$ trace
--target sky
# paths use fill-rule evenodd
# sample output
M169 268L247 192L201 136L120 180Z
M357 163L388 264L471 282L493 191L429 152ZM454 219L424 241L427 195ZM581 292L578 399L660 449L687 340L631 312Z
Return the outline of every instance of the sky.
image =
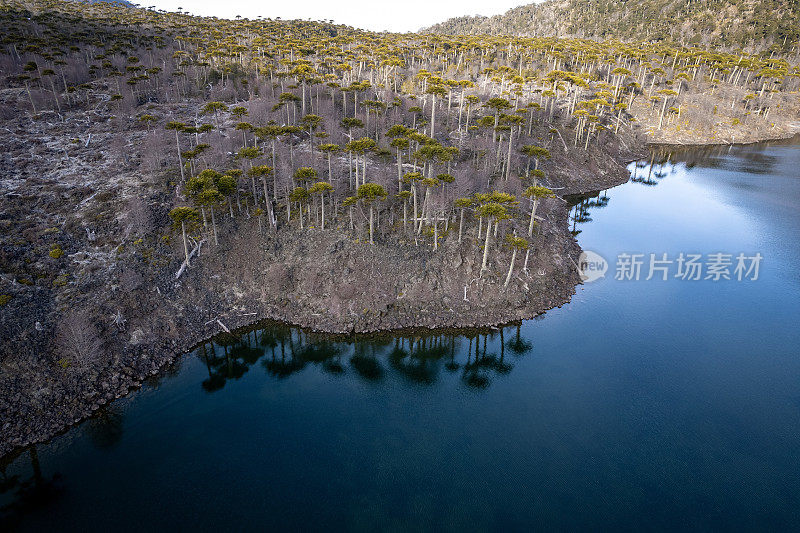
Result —
M234 18L238 15L249 18L263 17L270 18L328 20L368 30L401 32L414 31L452 17L477 14L489 16L504 13L510 8L529 3L534 0L400 0L392 4L384 0L179 0L130 0L144 7L152 6L170 11L176 11L178 7L197 15ZM388 8L389 4L397 7Z

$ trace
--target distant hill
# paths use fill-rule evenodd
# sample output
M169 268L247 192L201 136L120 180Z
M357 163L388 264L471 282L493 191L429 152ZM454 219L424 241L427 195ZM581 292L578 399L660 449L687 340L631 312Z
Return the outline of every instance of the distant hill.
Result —
M552 36L600 39L613 38L624 40L667 40L682 44L763 49L774 44L786 50L800 39L800 3L796 0L549 0L543 3L524 5L510 10L504 14L491 17L475 16L456 17L420 31L447 34L498 34L528 36Z
M104 2L112 4L115 4L126 7L134 7L133 3L126 0L75 0L75 1L94 4Z

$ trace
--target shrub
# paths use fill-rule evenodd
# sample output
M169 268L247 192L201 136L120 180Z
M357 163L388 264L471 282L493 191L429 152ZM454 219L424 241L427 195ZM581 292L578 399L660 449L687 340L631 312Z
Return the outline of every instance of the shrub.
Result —
M55 345L63 360L83 370L87 370L101 358L102 343L95 325L87 313L80 311L73 311L63 317L57 326Z
M54 244L49 252L49 256L54 259L58 259L62 256L64 252L58 244Z
M3 306L7 304L12 298L12 296L8 294L0 294L0 306Z

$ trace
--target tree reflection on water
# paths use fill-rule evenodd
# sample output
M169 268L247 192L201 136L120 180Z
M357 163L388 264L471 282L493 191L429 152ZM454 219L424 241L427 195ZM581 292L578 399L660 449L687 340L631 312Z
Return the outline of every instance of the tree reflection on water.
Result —
M209 393L222 389L228 382L237 380L254 368L263 368L269 376L283 380L313 365L333 376L353 375L365 381L377 383L387 379L399 379L412 384L431 385L437 382L443 372L449 374L460 373L462 383L470 388L486 388L495 377L511 372L513 359L531 351L532 343L521 336L520 324L498 328L441 331L411 330L387 334L342 336L310 333L300 328L271 322L264 322L238 332L221 334L198 346L194 352L207 368L207 377L200 385ZM514 332L507 338L507 331Z
M43 473L39 460L37 445L32 445L27 448L0 460L0 527L5 530L12 529L19 523L23 516L47 507L61 496L64 490L62 476L57 473L51 476ZM7 468L18 459L21 463L27 454L30 465L26 476L17 469L17 473L7 474Z
M674 171L677 164L684 164L688 167L693 166L699 160L704 161L711 156L709 152L713 149L705 147L693 150L668 147L654 147L648 159L637 161L630 165L630 182L637 183L643 186L650 187L658 185L660 181ZM591 211L607 207L610 200L607 189L584 194L564 196L570 207L569 221L571 235L576 236L583 232L578 226L592 221ZM720 154L728 147L713 147L714 153Z

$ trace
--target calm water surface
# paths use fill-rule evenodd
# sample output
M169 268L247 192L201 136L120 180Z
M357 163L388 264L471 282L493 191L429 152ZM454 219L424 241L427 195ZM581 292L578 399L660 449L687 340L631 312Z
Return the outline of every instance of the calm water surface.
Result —
M752 146L654 154L653 159L631 166L633 177L629 183L583 201L573 209L574 228L583 247L599 253L610 262L606 278L581 286L570 304L519 326L464 335L406 335L357 340L332 340L269 324L235 339L218 339L184 358L169 373L62 436L0 464L0 520L23 531L179 529L435 529L458 530L551 528L698 529L800 528L800 292L800 141ZM715 253L763 255L758 280L689 281L675 278L646 280L650 254ZM640 281L614 279L619 253L646 254Z

